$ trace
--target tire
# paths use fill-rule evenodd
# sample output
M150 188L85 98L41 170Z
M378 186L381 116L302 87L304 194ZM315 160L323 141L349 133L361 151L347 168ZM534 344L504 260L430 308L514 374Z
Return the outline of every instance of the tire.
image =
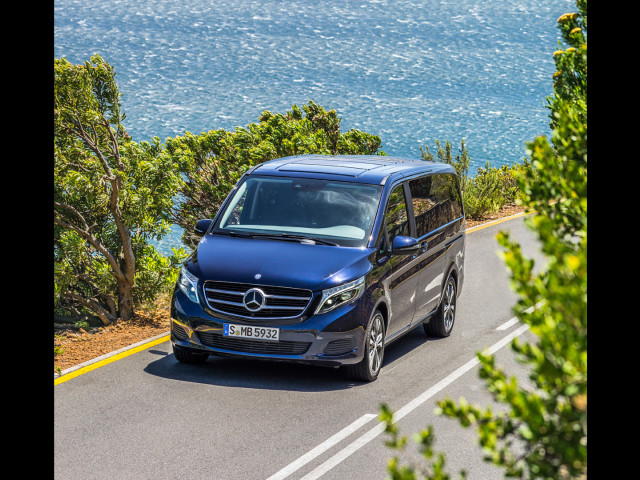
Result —
M384 354L384 343L385 333L384 318L380 311L376 310L370 320L365 332L364 345L364 355L362 360L357 364L345 366L346 373L353 379L361 381L370 382L376 380L382 365Z
M195 353L189 350L173 345L173 352L175 357L178 361L182 363L193 364L200 364L205 362L208 358L208 354Z
M455 322L455 315L457 296L457 288L455 278L450 274L445 284L441 303L436 313L429 322L422 325L427 336L433 336L442 338L450 335Z

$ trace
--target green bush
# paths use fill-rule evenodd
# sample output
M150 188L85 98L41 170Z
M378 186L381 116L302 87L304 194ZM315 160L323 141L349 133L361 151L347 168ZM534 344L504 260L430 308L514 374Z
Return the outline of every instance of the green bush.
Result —
M491 167L487 161L484 169L479 168L475 177L474 177L467 182L467 187L463 199L465 210L465 214L470 218L474 219L481 218L488 214L493 213L499 209L501 205L501 179L496 168Z

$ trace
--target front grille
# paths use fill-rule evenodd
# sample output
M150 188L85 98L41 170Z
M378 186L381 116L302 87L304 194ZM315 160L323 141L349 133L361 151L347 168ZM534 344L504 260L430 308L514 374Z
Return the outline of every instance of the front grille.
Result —
M261 354L288 355L300 355L305 353L311 344L310 342L285 341L269 341L249 339L243 339L226 337L222 335L210 332L197 332L198 338L202 344L210 347L239 352Z
M206 281L204 285L206 302L211 309L220 312L245 318L260 319L285 318L294 318L300 316L308 306L313 294L310 290L286 287L281 287L217 281ZM243 300L245 293L252 288L260 289L265 295L265 304L260 310L253 312L245 307Z

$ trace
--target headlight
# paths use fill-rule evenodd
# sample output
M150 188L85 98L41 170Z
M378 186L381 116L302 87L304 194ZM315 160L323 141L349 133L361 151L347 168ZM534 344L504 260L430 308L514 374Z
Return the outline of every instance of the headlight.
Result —
M365 282L364 276L356 280L336 287L328 289L322 291L322 298L315 314L321 314L329 312L345 304L355 300L361 296L364 290Z
M180 288L191 301L198 303L197 286L198 278L191 273L183 266L181 269L178 284Z

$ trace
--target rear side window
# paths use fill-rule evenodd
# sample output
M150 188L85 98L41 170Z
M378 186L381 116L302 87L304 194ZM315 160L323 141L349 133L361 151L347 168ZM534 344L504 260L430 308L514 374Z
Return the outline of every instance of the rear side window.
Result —
M437 174L419 178L409 182L416 225L416 236L421 237L433 230L462 216L462 204L455 176L451 174Z

